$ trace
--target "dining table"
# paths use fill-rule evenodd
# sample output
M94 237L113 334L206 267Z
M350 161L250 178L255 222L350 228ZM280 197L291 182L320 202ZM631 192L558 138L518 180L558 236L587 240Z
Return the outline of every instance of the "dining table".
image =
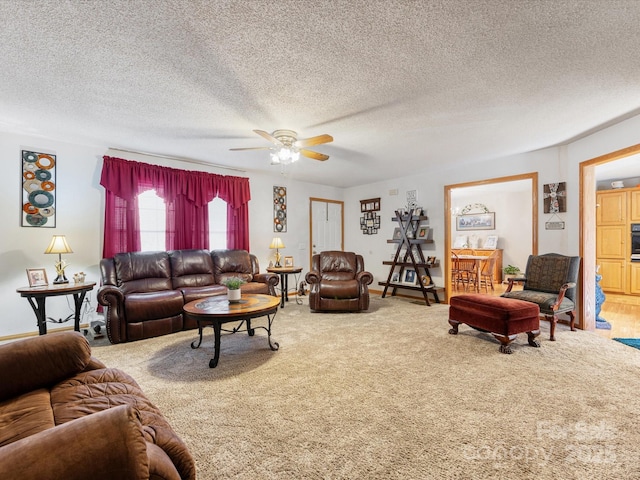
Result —
M480 281L479 281L482 268L482 262L487 260L490 257L480 255L461 254L457 255L451 255L452 262L456 260L473 260L474 264L475 276L475 291L479 293L480 291Z

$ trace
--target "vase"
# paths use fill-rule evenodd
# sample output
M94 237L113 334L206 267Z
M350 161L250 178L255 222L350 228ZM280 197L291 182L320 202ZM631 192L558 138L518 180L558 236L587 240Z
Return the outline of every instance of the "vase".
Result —
M228 289L227 294L229 302L239 302L241 299L241 290L239 289Z

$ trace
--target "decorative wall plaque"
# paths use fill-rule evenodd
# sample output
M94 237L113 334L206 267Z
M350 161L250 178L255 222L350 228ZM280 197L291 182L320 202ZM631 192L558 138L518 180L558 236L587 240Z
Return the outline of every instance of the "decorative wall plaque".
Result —
M56 155L22 150L22 202L21 227L47 227L51 228L56 226Z
M273 200L274 202L274 232L282 233L287 231L286 191L286 187L274 186Z

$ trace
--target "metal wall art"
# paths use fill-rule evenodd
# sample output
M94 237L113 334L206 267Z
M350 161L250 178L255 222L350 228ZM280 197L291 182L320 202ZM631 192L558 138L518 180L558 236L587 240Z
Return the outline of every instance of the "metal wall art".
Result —
M273 194L274 208L274 232L287 232L286 197L286 187L274 186Z
M21 227L56 227L56 221L56 155L22 150L22 202Z

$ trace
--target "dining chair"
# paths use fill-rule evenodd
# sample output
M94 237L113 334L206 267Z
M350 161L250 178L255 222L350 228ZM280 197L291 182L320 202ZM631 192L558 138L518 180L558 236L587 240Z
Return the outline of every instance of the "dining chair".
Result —
M477 269L475 259L460 258L460 256L467 255L473 255L474 253L472 249L462 249L457 252L459 256L458 261L458 273L456 283L456 290L459 283L463 286L465 290L469 290L472 286L475 291L477 288L477 277L476 273Z
M492 252L490 256L488 256L486 260L482 260L482 265L480 274L480 278L478 280L480 289L484 286L486 292L488 293L489 286L493 292L495 289L493 282L495 266L497 258L497 252Z

